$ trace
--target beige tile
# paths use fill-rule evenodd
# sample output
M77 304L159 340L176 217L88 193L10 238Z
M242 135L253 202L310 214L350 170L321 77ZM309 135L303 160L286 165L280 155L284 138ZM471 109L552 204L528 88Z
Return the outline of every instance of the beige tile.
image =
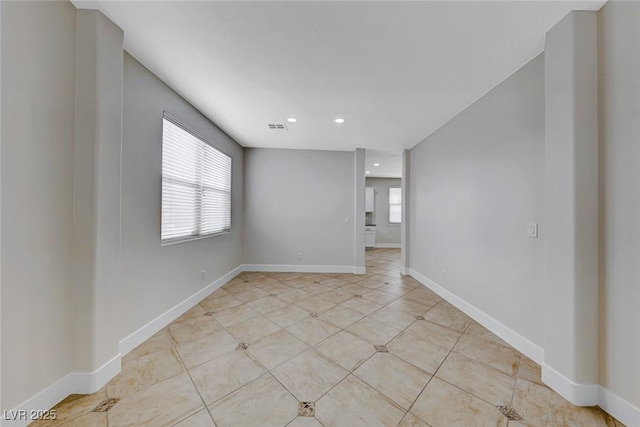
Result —
M417 336L408 332L404 332L387 345L388 351L406 361L432 374L436 371L447 356L449 352L448 350L428 342L423 341Z
M166 329L163 329L145 341L122 358L122 363L132 360L150 353L160 350L170 348L172 344L171 337Z
M326 322L320 320L316 318L308 318L286 328L291 333L306 343L312 346L320 342L339 331L339 328Z
M517 371L520 358L520 353L511 348L500 345L469 335L463 335L454 348L453 351L475 360L486 364L506 373L511 376L516 376Z
M306 287L300 288L314 295L323 294L330 291L334 289L333 287L323 285L322 283L313 283L313 284L305 286Z
M397 336L401 331L401 330L369 317L365 317L365 318L355 323L347 328L348 331L364 339L373 345L383 345L387 343Z
M82 395L77 394L68 396L52 408L56 414L56 420L38 420L28 425L31 427L47 427L60 425L70 420L75 419L92 410L107 397L106 388L104 387L97 392L92 394Z
M434 344L447 349L452 349L457 342L461 335L461 332L431 322L429 321L422 320L414 322L409 328L408 326L407 331L415 335L425 342Z
M486 401L494 405L510 405L511 399L515 383L515 379L502 372L488 366L452 352L443 363L437 373L436 376L459 388L472 394L477 397Z
M453 306L443 301L441 301L424 315L424 318L431 321L458 331L463 332L471 322L471 319L462 312Z
M336 305L336 304L330 301L325 300L318 296L314 296L297 302L295 304L310 312L319 314L324 312L330 309Z
M321 281L322 285L330 287L334 289L338 288L347 284L351 282L347 280L344 279L349 278L358 277L353 275L349 274L351 275L341 275L338 277L336 277Z
M352 284L351 284L343 286L344 287L339 288L341 291L349 293L353 295L361 295L363 294L371 291L371 289L367 287L360 285L360 282Z
M289 303L275 297L269 296L264 298L253 301L246 304L249 307L258 312L262 314L268 313L277 309L282 308L289 305Z
M429 306L433 306L438 303L441 299L438 295L431 291L423 287L415 289L408 293L403 296L405 299L413 301L417 303Z
M281 383L300 401L315 401L346 376L348 372L320 355L315 350L310 349L276 368L272 372L275 378Z
M287 424L287 427L323 427L318 420L313 417L296 417L291 423Z
M310 313L294 304L266 313L265 316L283 328L291 325L301 320L309 317Z
M425 314L431 307L431 306L419 303L407 299L401 298L387 305L389 308L407 313L414 316L421 316Z
M224 331L219 331L215 333L186 343L178 344L176 348L186 367L189 369L211 360L221 355L234 350L237 346L237 342L231 335Z
M399 427L430 427L430 426L415 416L408 412L398 426Z
M341 306L337 306L321 314L319 317L321 320L326 321L342 329L343 329L363 318L365 316L362 314L357 312Z
M278 294L278 298L290 303L293 303L307 298L311 296L312 294L308 292L301 289L294 289Z
M248 351L265 367L270 370L308 349L307 345L285 330L280 331L262 338L248 347Z
M176 424L174 427L216 427L207 409L206 408Z
M340 289L335 289L322 295L322 298L332 302L336 304L339 304L343 302L352 298L354 294L347 292Z
M202 316L197 318L187 320L169 325L168 329L175 342L180 343L191 341L216 332L222 330L222 327L210 316Z
M64 427L108 427L108 418L106 412L90 412L77 418L75 418L64 424Z
M376 353L352 373L366 383L392 400L406 410L408 410L432 376L389 353Z
M534 382L541 385L544 385L541 379L541 367L533 361L523 354L522 353L521 357L518 370L518 377Z
M198 304L188 310L174 321L174 323L180 322L186 320L191 319L205 315L206 311Z
M358 282L359 285L366 287L370 289L375 289L380 287L384 285L384 282L389 280L388 278L384 277L377 276L373 276L371 277Z
M238 340L245 343L252 343L263 337L275 332L281 329L278 325L263 316L256 316L242 322L237 323L227 328L228 332L230 333Z
M410 292L416 288L416 286L411 284L404 283L400 280L395 280L397 281L390 282L386 284L379 288L379 290L397 295L402 296Z
M410 411L431 426L436 427L507 427L507 419L493 406L439 379L435 376L420 395Z
M234 297L246 303L260 299L268 296L269 294L265 291L259 288L255 287L256 288L249 289L235 294Z
M382 308L382 305L376 303L360 297L361 298L353 298L342 303L342 306L366 315L370 314L379 309Z
M381 305L386 305L398 299L400 296L392 294L378 290L373 290L362 295L362 297L366 299L377 303Z
M224 296L219 298L211 299L207 298L200 302L200 306L207 312L216 312L220 311L243 304L243 302L237 299L232 296Z
M281 282L274 282L276 283L271 283L267 285L262 286L261 289L270 294L279 294L293 289L293 288Z
M121 372L107 384L107 392L109 397L118 398L122 398L171 377L182 373L184 369L174 349L168 348L151 353L138 358L123 364Z
M351 427L382 426L396 426L404 416L404 411L390 401L383 395L354 376L350 375L332 389L317 402L315 406L316 417L325 427L342 427L347 426Z
M262 375L266 371L249 357L245 351L237 350L223 355L211 361L190 370L190 374L204 402L208 405L212 403Z
M409 326L416 321L415 316L411 315L407 313L391 309L392 308L384 307L371 315L370 317L374 319L401 330L403 330Z
M286 425L297 416L298 403L295 398L268 373L253 381L232 394L210 406L209 409L218 427L278 427Z
M373 345L345 331L341 331L316 346L316 350L332 360L350 372L372 355L375 351Z
M213 318L226 328L243 321L259 315L259 313L248 306L248 304L246 304L224 310L213 314Z
M566 426L578 426L601 427L611 426L610 417L597 407L576 407L547 387L519 378L517 382L512 405L525 420L525 424L537 427Z
M465 335L466 334L481 338L487 341L507 347L511 347L510 345L488 330L481 325L474 321L472 321L469 326L465 331Z
M167 380L122 399L111 409L107 412L109 427L154 427L171 425L193 414L203 408L203 404L193 384L186 373L184 373Z

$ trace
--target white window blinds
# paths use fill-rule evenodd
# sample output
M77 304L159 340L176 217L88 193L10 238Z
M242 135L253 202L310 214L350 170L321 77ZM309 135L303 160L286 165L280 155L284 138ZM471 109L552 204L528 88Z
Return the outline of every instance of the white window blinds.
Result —
M162 170L162 204L161 239L163 243L195 238L230 231L231 223L231 158L225 154L212 147L176 119L165 113L163 117Z
M402 197L401 188L397 188L389 187L389 223L401 223L402 205Z

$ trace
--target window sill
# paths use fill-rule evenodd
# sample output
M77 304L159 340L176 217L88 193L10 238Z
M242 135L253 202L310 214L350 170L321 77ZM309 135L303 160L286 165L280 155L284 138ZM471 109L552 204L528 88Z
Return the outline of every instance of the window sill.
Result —
M199 236L183 238L174 239L172 240L162 241L161 244L162 247L167 246L188 242L199 240L221 235L230 234L231 230L225 231Z

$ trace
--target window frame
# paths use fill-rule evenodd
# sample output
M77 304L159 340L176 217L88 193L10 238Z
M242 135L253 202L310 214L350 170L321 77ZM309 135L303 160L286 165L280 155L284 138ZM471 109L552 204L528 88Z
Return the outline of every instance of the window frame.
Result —
M232 219L233 209L232 205L233 185L233 168L234 164L233 157L225 151L211 143L188 125L179 119L165 111L162 116L161 159L161 171L160 175L161 187L160 210L161 215L160 220L160 234L161 246L166 246L213 237L219 235L230 234L232 229ZM204 157L201 152L196 168L198 172L198 181L196 184L173 177L164 176L162 163L164 160L164 128L165 120L186 132L192 137L207 145L212 149L227 157L229 160L229 228L224 230L201 234L203 219L202 207L203 201L203 190L208 187L214 191L221 191L203 183L202 180L203 175L202 170ZM195 222L198 234L193 234L177 237L165 239L162 238L162 218L164 213L162 205L164 201L163 194L163 189L165 180L184 187L194 188L196 192L200 191L200 196L196 198L194 206L196 212L200 211L200 215L196 215Z
M402 191L402 187L390 187L392 186L388 187L388 220L389 224L394 225L398 225L402 224L402 198L403 196ZM398 222L392 222L391 219L391 207L393 206L399 206L400 208L400 218ZM393 189L398 189L400 193L400 203L391 203L391 190Z

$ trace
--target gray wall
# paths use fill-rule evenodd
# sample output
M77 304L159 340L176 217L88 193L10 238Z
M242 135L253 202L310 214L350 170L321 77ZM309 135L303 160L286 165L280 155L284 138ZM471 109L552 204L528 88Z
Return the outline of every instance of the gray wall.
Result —
M411 222L410 267L439 284L539 346L543 343L542 303L543 251L544 229L538 239L527 238L527 222L543 222L544 163L544 57L540 55L411 150L410 181L411 185L410 208ZM447 271L446 280L441 276L442 269Z
M373 217L373 221L376 225L376 244L393 244L400 245L401 241L401 224L389 224L389 187L401 187L401 179L393 178L366 178L366 187L374 187L375 197L375 203Z
M2 409L11 409L72 370L74 307L71 290L73 150L75 64L75 8L68 2L0 2L2 41L2 164L1 169L2 227L2 305L1 309L2 367Z
M245 189L244 194L245 220L245 264L311 265L331 265L354 266L354 233L353 229L354 195L354 152L265 149L250 148L245 150ZM302 253L302 259L297 259L297 253ZM346 216L350 217L350 223L345 223Z
M243 156L242 148L131 56L125 53L124 64L124 93L122 157L122 328L121 339L241 264L242 260L242 245L241 238L242 220ZM210 143L232 157L232 229L230 233L161 247L160 233L161 225L161 187L162 123L163 109L187 124ZM207 270L204 283L200 277L201 270Z
M609 1L599 12L599 85L600 199L600 328L599 381L603 386L640 408L640 311L640 232L636 223L640 217L640 169L637 164L640 157L640 77L640 2Z

